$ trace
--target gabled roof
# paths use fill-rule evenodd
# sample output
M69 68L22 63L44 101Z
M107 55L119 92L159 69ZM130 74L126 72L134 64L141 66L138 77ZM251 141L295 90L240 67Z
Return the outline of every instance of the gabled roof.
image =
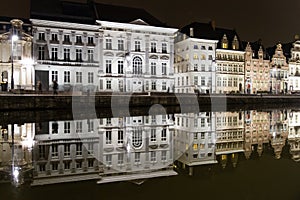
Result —
M249 42L249 43L251 47L252 51L254 54L253 58L258 59L258 53L260 49L261 47L263 51L263 57L264 59L268 59L269 61L269 56L263 44L262 45L262 40L260 39L258 40L253 42ZM247 47L248 42L244 41L242 43L245 48Z
M194 22L180 29L180 32L187 35L187 36L191 37L190 32L190 28L193 28L194 36L192 37L197 38L204 39L217 40L219 41L218 46L218 48L221 48L221 42L224 35L225 33L229 42L229 49L231 49L232 43L233 40L236 35L239 41L239 50L244 50L243 44L242 43L237 33L234 29L230 29L215 27L213 27L212 22L208 23L207 23Z
M291 42L283 44L282 43L282 48L284 55L286 57L287 63L291 57L291 50L293 47L293 43L295 42ZM277 45L272 46L274 47L268 47L266 50L268 54L270 59L272 59L272 58L275 53L275 51L277 47Z

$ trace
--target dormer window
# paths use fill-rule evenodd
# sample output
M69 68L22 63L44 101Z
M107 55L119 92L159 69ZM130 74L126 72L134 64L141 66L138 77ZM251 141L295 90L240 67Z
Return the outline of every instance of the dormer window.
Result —
M223 49L227 49L228 47L228 40L226 34L224 34L222 41L222 47Z
M232 49L234 50L238 50L239 48L239 42L237 37L235 34L235 36L232 43Z

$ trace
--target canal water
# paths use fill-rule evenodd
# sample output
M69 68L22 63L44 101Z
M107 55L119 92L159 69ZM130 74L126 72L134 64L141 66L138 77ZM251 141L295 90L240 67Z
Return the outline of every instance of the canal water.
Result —
M151 112L147 115L119 115L114 117L110 114L102 114L94 119L91 115L73 116L67 115L56 117L54 113L48 118L29 118L19 119L17 124L13 119L1 121L0 154L0 195L3 200L68 199L175 199L202 198L209 199L300 199L300 110L293 108L284 109L275 109L216 111L182 113L178 112L159 113ZM41 116L35 113L31 116Z

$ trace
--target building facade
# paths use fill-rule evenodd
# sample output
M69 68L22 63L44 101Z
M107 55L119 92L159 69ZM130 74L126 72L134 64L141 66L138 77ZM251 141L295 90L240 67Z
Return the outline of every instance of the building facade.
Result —
M248 43L245 50L245 93L248 94L255 94L265 92L269 92L270 88L270 62L269 60L265 58L265 54L261 45L257 51L255 47L254 43L252 48L250 43Z
M289 67L285 56L281 44L278 44L270 63L270 91L274 94L280 94L287 93L288 91L288 81Z
M291 57L289 61L289 66L288 83L288 91L292 93L299 92L300 92L300 53L300 41L298 40L296 40L293 45L293 47L291 50Z
M177 29L152 26L140 19L131 22L125 23L110 22L98 20L97 22L100 26L101 38L100 43L100 57L101 61L98 75L100 80L99 91L114 92L173 92L174 86L174 69L174 35Z
M5 91L13 89L34 89L34 68L32 54L32 44L31 29L31 25L22 21L18 19L12 19L8 21L10 19L6 18L4 19L0 19L0 24L1 28L0 33L0 62L1 70L0 68L2 90Z
M178 33L176 38L175 47L175 65L174 63L175 71L175 92L178 93L216 93L215 79L216 75L215 58L215 53L217 45L218 40L213 40L197 38L194 37L194 29L192 26L190 29L190 37L184 34Z

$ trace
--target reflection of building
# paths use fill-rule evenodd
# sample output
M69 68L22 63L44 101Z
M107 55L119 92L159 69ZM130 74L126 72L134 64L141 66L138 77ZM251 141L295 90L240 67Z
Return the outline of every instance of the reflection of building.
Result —
M175 47L176 54L175 55L175 92L180 93L192 93L196 92L203 93L216 93L215 82L215 68L215 53L218 40L212 40L204 38L198 34L199 30L195 27L190 27L189 33L190 37L188 37L184 34L178 33L176 42ZM196 35L193 35L195 31Z
M188 166L192 166L208 164L212 164L216 163L215 148L215 144L216 140L215 135L215 120L214 113L206 112L199 112L201 113L177 114L175 116L175 129L174 144L175 142L174 150L175 154L174 155L176 160L183 164Z
M36 144L33 153L35 170L32 185L39 185L78 181L94 179L99 179L98 170L98 162L96 158L98 156L99 148L99 139L97 131L97 120L92 119L90 120L85 120L50 122L49 123L37 124Z
M224 168L227 164L228 156L231 155L231 160L234 167L236 166L239 152L244 152L244 116L242 112L217 112L216 115L216 155L219 155L221 158L221 163Z
M270 72L270 61L266 59L265 55L266 55L260 42L255 42L257 43L248 43L245 50L246 51L245 60L245 93L250 94L255 94L259 92L269 92Z
M259 156L261 156L263 151L263 145L269 143L270 128L270 114L269 112L247 111L245 113L245 157L248 159L251 155L254 150L256 150Z
M22 21L17 19L12 19L9 23L9 19L2 19L0 23L0 61L0 65L1 81L2 85L2 90L7 90L7 87L11 89L11 83L13 79L14 89L32 89L34 82L34 71L32 57L32 39L30 35L31 33L31 25Z
M150 116L144 116L120 118L112 118L100 119L99 134L100 132L100 144L101 148L99 158L101 162L100 171L101 178L98 184L118 181L135 180L162 176L169 176L176 175L172 168L173 164L173 134L170 125L174 125L172 119L169 119L167 115L154 115Z
M299 160L300 162L300 112L298 111L293 111L293 110L289 113L288 122L289 129L288 136L288 142L290 145L290 152L292 156L292 159L298 162Z
M35 135L34 124L25 124L23 125L9 125L5 127L1 127L0 144L0 181L11 181L17 186L26 182L31 175L32 169L33 169L31 147L32 149L34 136Z
M282 148L285 146L286 140L288 136L288 124L287 111L285 110L281 111L277 110L275 110L271 112L270 121L270 132L271 136L270 138L271 146L273 147L275 156L278 160L279 159L281 158Z

